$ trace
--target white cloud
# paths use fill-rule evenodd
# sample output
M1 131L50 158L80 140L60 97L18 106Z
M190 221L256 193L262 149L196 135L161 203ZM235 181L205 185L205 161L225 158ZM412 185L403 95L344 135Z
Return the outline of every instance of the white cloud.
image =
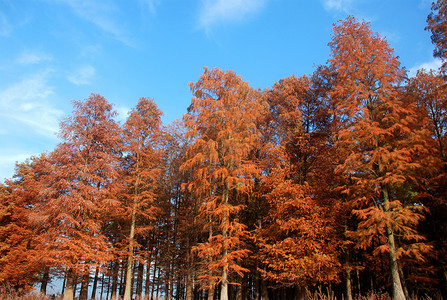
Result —
M22 152L20 149L9 149L5 150L0 150L0 182L2 182L6 179L11 179L13 175L16 162L24 162L28 158L35 154Z
M129 107L123 106L118 106L114 108L118 114L116 118L119 121L123 123L127 120L130 109Z
M351 7L353 0L324 0L323 2L324 8L328 11L339 11L348 12Z
M202 0L202 6L199 13L199 17L198 26L203 29L208 30L214 25L218 23L230 21L238 21L242 20L249 15L258 12L265 4L266 0Z
M8 21L5 15L0 10L0 36L8 37L10 34L12 30L12 27Z
M74 72L67 76L67 79L71 82L76 85L85 85L90 84L93 79L94 79L96 72L95 68L93 66L89 65L85 65L80 67L74 71Z
M422 63L409 69L408 76L410 77L414 77L416 74L418 70L425 69L426 71L433 70L435 71L440 69L439 68L442 66L442 61L439 59L434 59L431 61Z
M29 64L37 64L44 61L51 61L52 57L49 55L43 53L35 52L23 51L17 59L17 63L24 65Z
M154 14L156 10L155 8L157 4L158 6L159 0L139 0L140 7L146 8L147 9L153 14Z
M17 82L2 90L0 88L0 123L2 127L9 128L8 134L13 136L16 132L23 131L28 133L42 135L47 137L56 138L55 134L58 130L59 124L59 120L63 112L52 105L50 101L55 95L53 88L47 84L49 74L53 71L50 68L42 72L36 73L25 78L21 81Z
M110 35L127 46L131 47L135 47L136 43L123 28L122 22L120 22L116 19L116 15L120 10L110 1L73 0L59 0L72 8L73 11L80 17L91 22Z

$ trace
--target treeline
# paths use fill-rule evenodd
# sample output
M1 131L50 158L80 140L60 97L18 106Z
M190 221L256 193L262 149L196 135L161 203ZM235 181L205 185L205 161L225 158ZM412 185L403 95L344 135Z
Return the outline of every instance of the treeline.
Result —
M116 122L112 105L100 95L92 94L85 101L73 101L74 111L62 121L59 134L62 142L52 151L17 164L15 175L0 186L0 284L24 293L35 286L45 293L49 284L57 279L63 282L63 299L106 297L114 300L119 294L126 299L137 297L175 299L305 299L307 290L331 289L339 297L351 299L376 291L392 293L394 299L408 299L412 295L447 296L447 148L447 98L445 73L420 70L415 77L409 78L387 42L371 30L369 24L349 17L334 25L330 46L332 53L327 65L318 66L311 76L289 76L263 91L255 90L233 72L206 68L196 83L191 83L192 102L182 120L163 127L160 110L152 99L141 98L123 125ZM439 0L428 20L436 48L435 55L446 60L446 2Z

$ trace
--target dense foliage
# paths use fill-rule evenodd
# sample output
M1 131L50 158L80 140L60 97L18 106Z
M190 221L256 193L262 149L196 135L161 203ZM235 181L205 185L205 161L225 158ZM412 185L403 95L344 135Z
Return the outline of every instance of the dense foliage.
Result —
M394 299L409 299L410 295L441 295L447 299L447 221L447 92L444 72L419 70L416 76L409 79L389 43L371 30L370 24L350 16L334 25L330 46L331 56L326 65L317 67L312 75L285 77L266 90L256 90L232 71L206 68L196 83L191 83L192 102L183 118L163 127L161 113L152 99L141 98L123 125L115 122L113 106L103 97L94 93L84 101L73 101L73 113L62 121L59 135L62 141L53 151L17 164L15 175L0 185L0 285L21 294L36 288L45 293L50 282L62 282L63 299L106 297L114 299L120 294L126 299L146 296L152 299L163 295L167 299L303 299L327 289L348 300L375 292L392 294ZM445 1L438 0L428 20L438 58L445 59Z

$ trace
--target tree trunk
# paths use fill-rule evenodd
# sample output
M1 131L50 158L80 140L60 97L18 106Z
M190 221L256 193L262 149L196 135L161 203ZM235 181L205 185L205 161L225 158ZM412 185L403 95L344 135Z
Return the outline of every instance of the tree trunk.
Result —
M392 281L393 299L396 300L406 300L406 298L402 286L399 274L398 260L397 260L395 239L392 229L387 227L386 229L387 233L388 243L390 250L389 254L390 260L391 277ZM383 187L384 207L385 211L389 213L390 209L389 196L387 187Z
M267 290L267 285L265 280L261 280L261 296L262 300L269 300L268 289Z
M295 289L295 300L305 300L307 295L306 294L306 288L304 286L300 285L297 285Z
M213 300L214 298L214 293L215 289L213 284L208 291L208 295L207 300Z
M404 293L406 298L409 299L410 297L410 295L407 287L406 282L404 275L404 274L400 265L398 265L399 274L401 281Z
M79 300L88 300L88 295L89 277L89 267L86 267L84 271L84 273L82 277L81 288L79 298Z
M96 294L97 286L99 271L99 266L96 266L95 274L94 279L92 290L91 299L94 300L96 299Z
M150 280L151 267L152 253L152 246L153 236L152 236L148 239L146 251L147 255L146 260L146 272L145 291L145 298L149 298Z
M105 275L103 271L102 275L101 284L100 298L101 300L103 299L104 285L104 279ZM106 297L107 298L108 296L108 291Z
M222 255L224 259L224 266L222 271L221 294L221 300L228 300L228 264L227 260L228 250L224 244ZM222 233L223 243L227 243L226 242L228 235L227 229L229 221L229 214L227 210L224 209L222 219ZM225 207L228 203L228 195L229 191L224 180L223 180L222 203Z
M358 299L361 295L361 287L360 276L359 271L360 270L356 269L357 285Z
M126 269L127 263L125 264L123 259L122 263L121 274L120 273L119 284L119 296L122 298L124 295L124 283L126 275L127 267Z
M67 276L66 284L63 295L63 300L73 300L74 298L74 274L72 269L69 269L66 276Z
M187 264L186 277L186 283L185 281L186 287L186 295L185 300L193 300L193 257L190 248L190 242L189 238L187 238L186 257Z
M154 299L155 284L157 267L157 261L155 258L154 263L154 265L152 277L151 294L150 299Z
M111 296L111 300L116 300L117 294L118 277L119 267L119 263L118 261L114 261L113 264L112 277Z
M49 279L49 271L50 271L49 267L45 267L43 276L42 277L40 291L41 294L46 295L46 292Z
M346 300L352 300L352 294L351 277L351 266L348 264L347 264L345 269L346 275Z
M139 177L138 175L135 187L135 192L133 202L132 213L130 233L129 240L129 248L127 265L125 285L124 300L130 300L132 295L131 296L132 291L133 263L134 257L133 259L134 239L135 234L136 212L136 208L138 201L137 197L138 193L138 187Z
M136 296L137 294L139 298L142 299L143 287L143 280L144 264L140 262L139 261L138 268L137 279Z
M156 299L159 299L160 283L160 267L158 267L157 270L157 277L156 292Z
M65 290L65 286L67 277L67 272L65 272L63 281L62 286L62 287L61 295L63 295Z

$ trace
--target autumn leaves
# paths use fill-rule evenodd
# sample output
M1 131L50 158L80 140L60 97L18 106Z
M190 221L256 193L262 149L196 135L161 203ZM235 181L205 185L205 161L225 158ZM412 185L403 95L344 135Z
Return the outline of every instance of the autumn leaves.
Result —
M436 73L421 72L409 80L388 43L372 31L369 24L349 17L335 25L330 46L332 51L327 66L318 66L311 76L292 76L282 79L264 91L255 90L233 72L206 68L196 83L191 83L192 102L182 120L163 128L160 111L151 99L141 98L123 126L115 122L112 106L100 95L92 94L86 101L73 102L74 112L61 123L60 137L63 141L54 151L18 165L15 178L1 186L0 234L1 238L0 283L26 290L39 280L46 284L51 273L65 278L64 299L72 299L76 283L80 283L80 299L86 299L91 274L104 274L112 298L116 296L120 280L123 298L161 293L187 299L217 295L222 299L237 297L304 297L305 289L320 285L332 285L349 299L379 287L387 287L397 300L419 292L418 283L426 291L438 284L436 272L441 272L446 262L442 254L446 238L433 228L446 226L439 212L445 208L447 105L444 79ZM29 276L12 272L13 265L32 269ZM431 267L434 261L442 267Z

